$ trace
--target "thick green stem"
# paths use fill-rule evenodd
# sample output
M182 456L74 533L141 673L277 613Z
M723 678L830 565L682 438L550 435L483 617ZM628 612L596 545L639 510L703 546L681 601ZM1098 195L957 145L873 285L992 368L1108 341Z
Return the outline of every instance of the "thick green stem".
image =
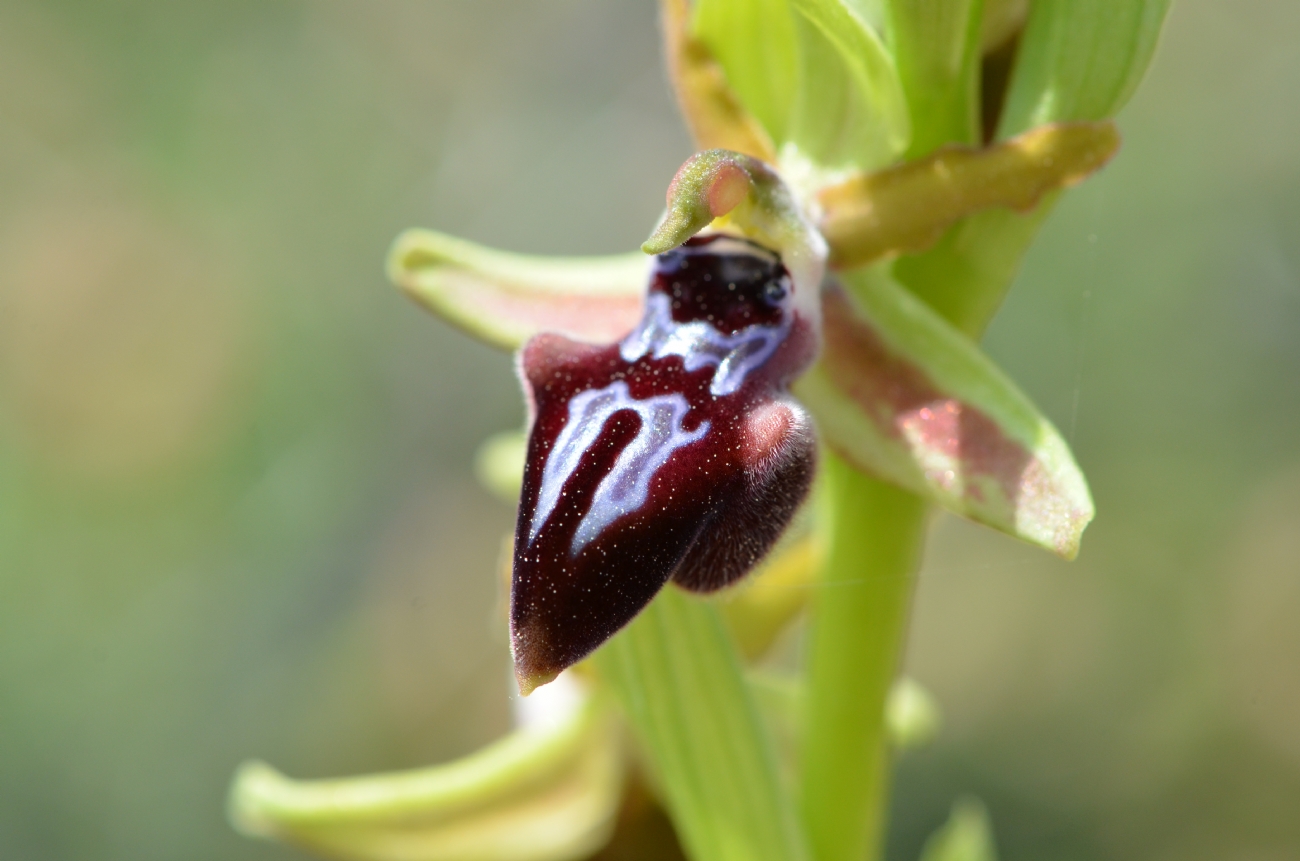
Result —
M809 697L802 748L801 807L815 861L859 861L877 857L882 842L889 773L884 721L885 700L898 668L927 521L927 506L916 496L862 474L830 452L825 454L822 467L831 514L828 557L813 603L808 656Z
M685 851L695 861L804 861L808 855L792 801L781 784L773 745L754 703L733 642L716 607L671 587L665 588L646 610L595 655L599 674L610 683L646 752Z
M970 217L953 228L932 248L923 254L902 257L893 265L893 276L903 285L924 300L949 321L975 340L979 338L1006 296L1026 251L1054 206L1058 195L1052 194L1029 212L1022 213L1001 209L989 210Z

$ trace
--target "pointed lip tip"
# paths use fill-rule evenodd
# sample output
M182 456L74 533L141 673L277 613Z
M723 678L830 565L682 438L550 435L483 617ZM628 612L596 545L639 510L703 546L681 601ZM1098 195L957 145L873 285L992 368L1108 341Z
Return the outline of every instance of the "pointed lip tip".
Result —
M537 689L555 680L559 676L559 671L526 672L516 667L516 680L521 696L527 697Z

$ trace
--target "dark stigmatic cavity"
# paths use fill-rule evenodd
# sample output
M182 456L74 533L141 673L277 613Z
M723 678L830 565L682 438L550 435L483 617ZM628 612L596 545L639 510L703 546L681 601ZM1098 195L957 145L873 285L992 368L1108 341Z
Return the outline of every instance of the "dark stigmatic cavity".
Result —
M807 493L814 465L813 435L805 411L787 397L786 386L814 357L816 334L794 310L790 275L775 254L741 239L702 236L656 258L641 324L616 345L592 346L549 333L532 338L521 351L521 370L533 417L516 532L511 614L512 644L520 687L525 694L588 654L633 618L670 578L686 589L707 592L724 587L747 573L774 543Z

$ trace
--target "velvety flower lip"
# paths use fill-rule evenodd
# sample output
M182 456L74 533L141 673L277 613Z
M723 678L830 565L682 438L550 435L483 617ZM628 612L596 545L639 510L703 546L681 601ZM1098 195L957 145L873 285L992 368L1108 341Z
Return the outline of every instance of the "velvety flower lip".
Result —
M754 243L722 234L694 238L655 257L642 322L618 343L597 347L552 334L537 335L522 348L519 362L532 418L516 532L511 607L512 644L519 687L525 695L592 651L635 616L669 579L692 591L708 592L724 587L749 572L781 534L806 494L813 474L815 441L807 413L787 396L786 385L814 360L818 330L795 309L792 278L777 254Z

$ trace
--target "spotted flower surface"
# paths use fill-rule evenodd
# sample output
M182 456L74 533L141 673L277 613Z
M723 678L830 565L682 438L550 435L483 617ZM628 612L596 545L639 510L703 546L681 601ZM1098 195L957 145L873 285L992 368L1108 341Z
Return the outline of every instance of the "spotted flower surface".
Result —
M714 234L696 238L655 258L641 323L617 344L594 346L549 333L530 339L520 354L521 370L533 417L516 532L511 614L512 641L521 689L526 692L580 659L629 621L669 579L691 591L712 592L744 576L775 542L805 496L813 473L814 439L808 414L787 395L786 386L815 358L816 328L796 312L792 279L777 254L749 241Z

